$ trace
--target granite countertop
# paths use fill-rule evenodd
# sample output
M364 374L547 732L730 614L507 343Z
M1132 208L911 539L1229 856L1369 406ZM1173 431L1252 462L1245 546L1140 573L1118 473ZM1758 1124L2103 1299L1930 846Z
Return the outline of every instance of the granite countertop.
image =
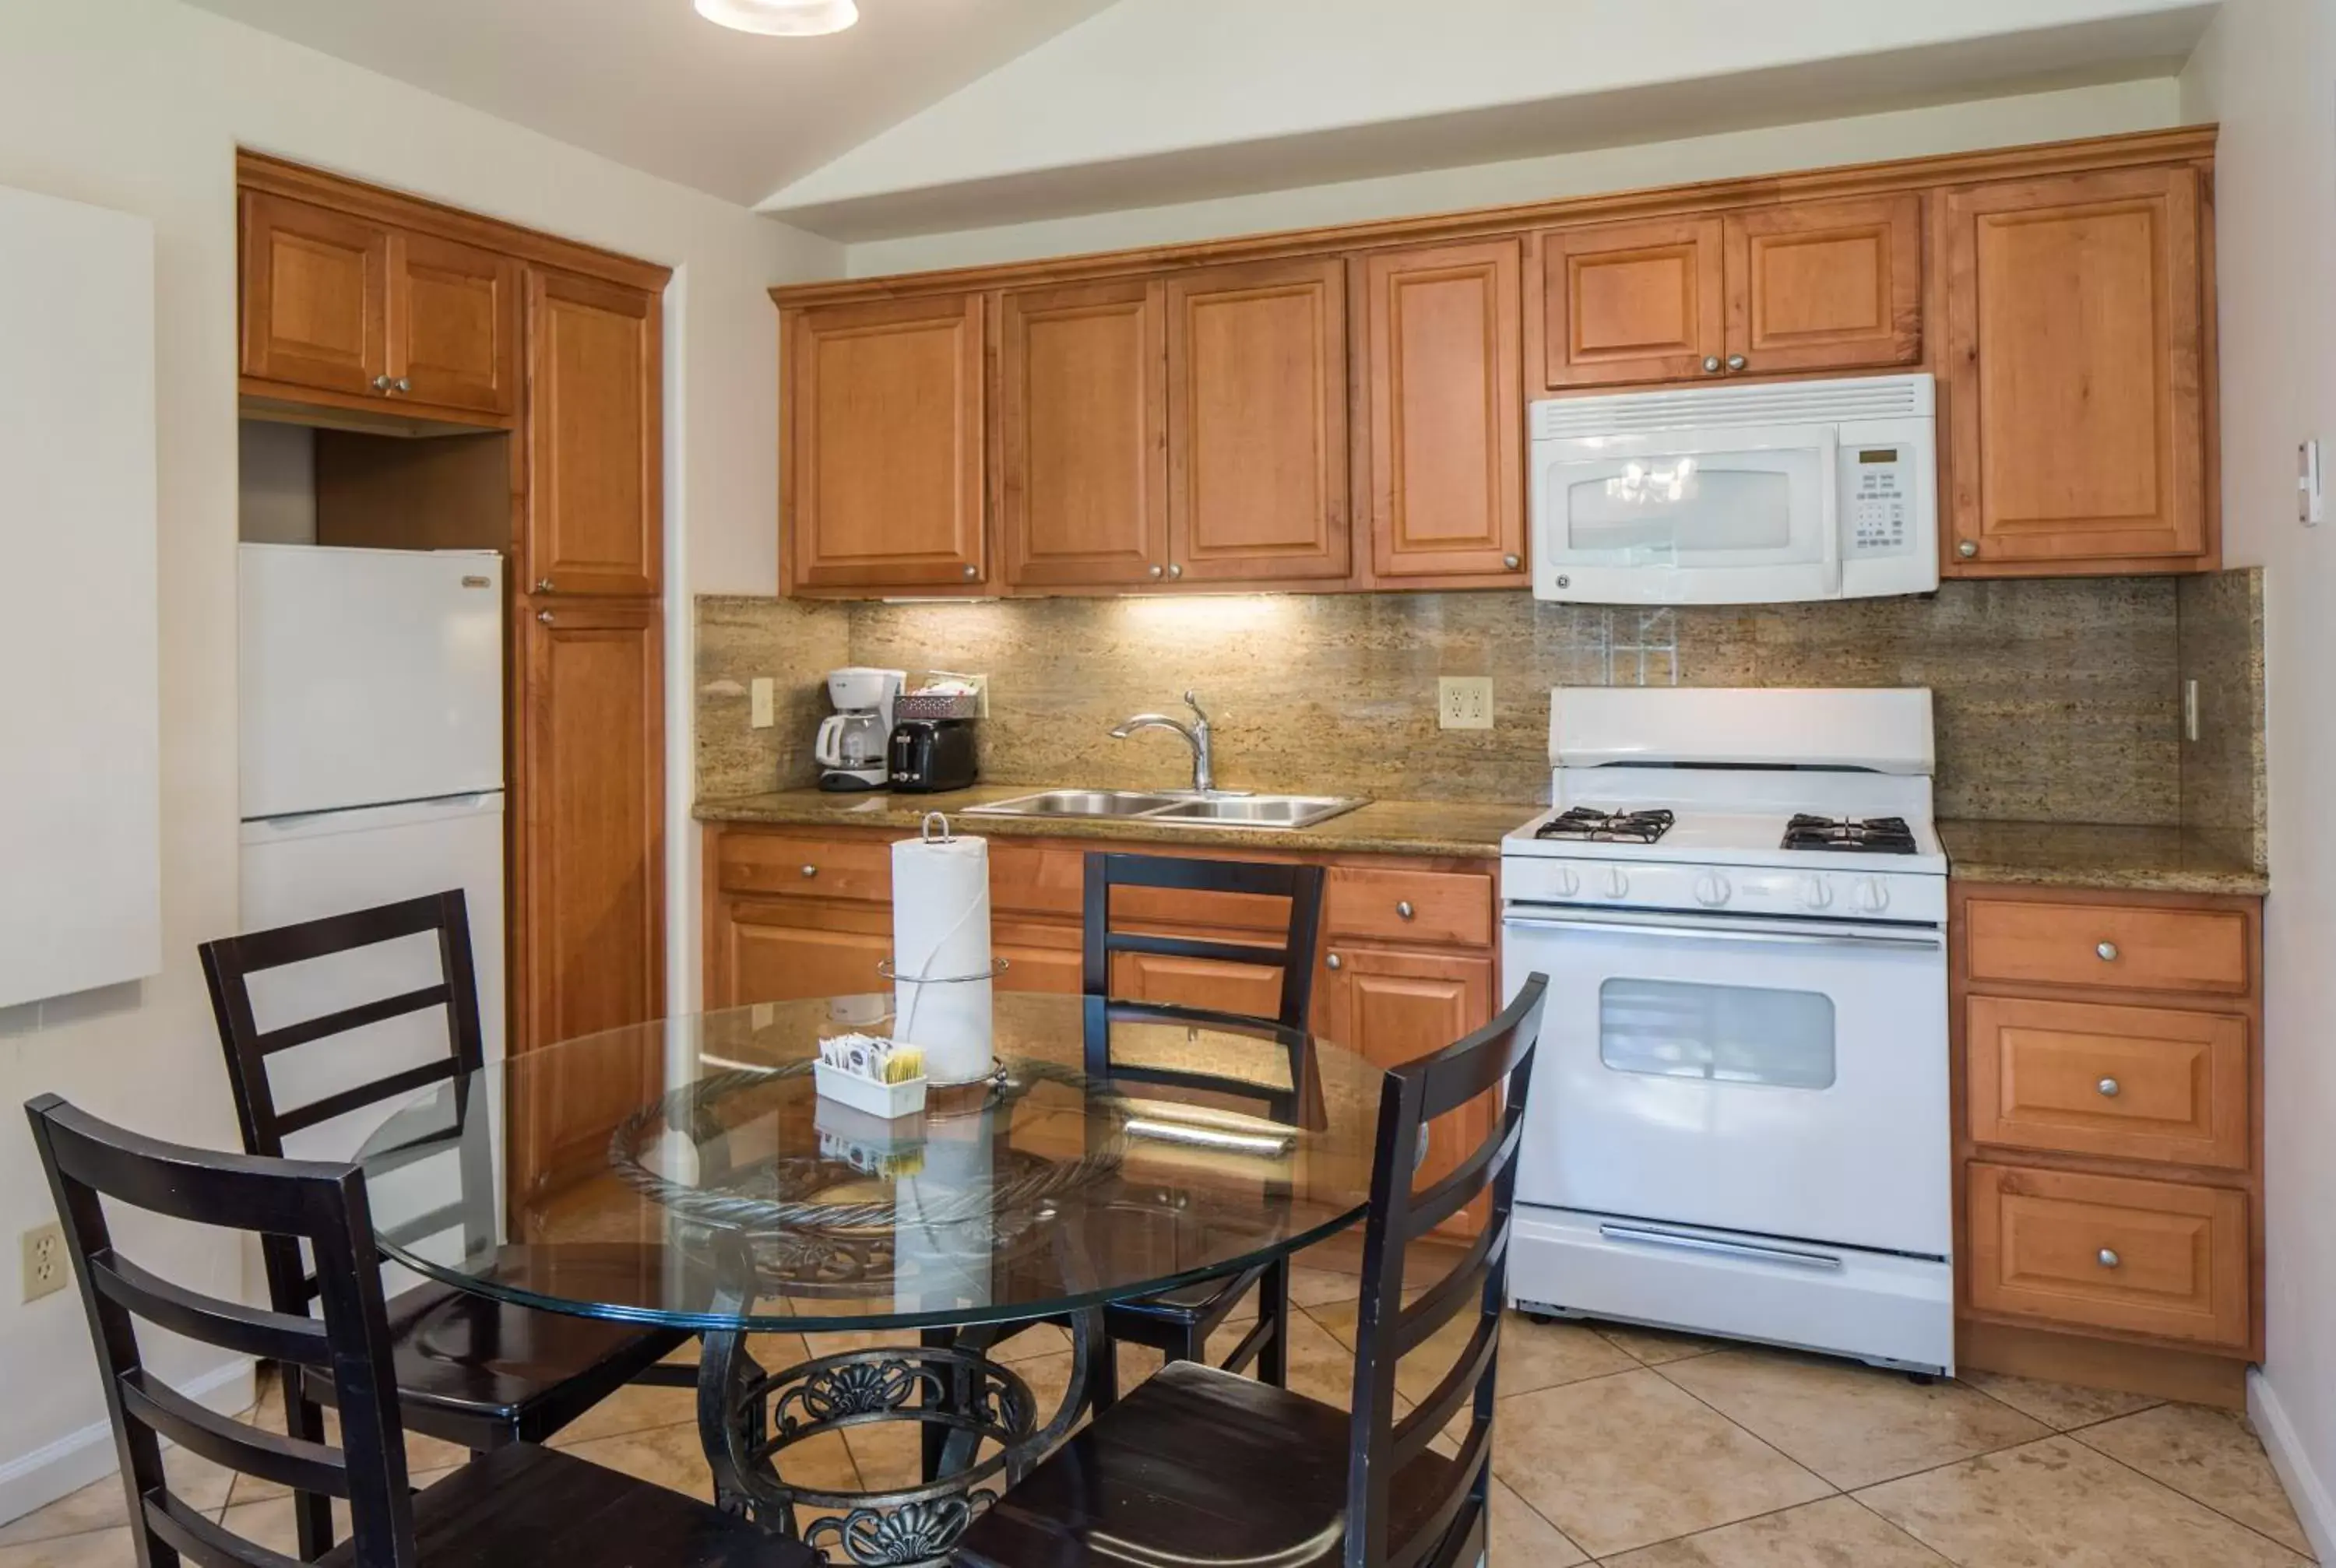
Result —
M2075 887L2104 890L2261 895L2268 891L2268 873L2195 831L2173 827L1942 820L1936 824L1955 876L1970 881Z
M1147 823L1140 819L959 817L967 807L1032 794L1050 786L1027 784L978 784L967 789L933 794L832 794L803 788L698 801L693 813L701 822L836 828L868 827L915 832L927 812L949 813L958 830L989 836L1023 836L1307 850L1314 852L1498 858L1501 838L1545 808L1533 803L1437 803L1379 800L1309 828L1287 830Z

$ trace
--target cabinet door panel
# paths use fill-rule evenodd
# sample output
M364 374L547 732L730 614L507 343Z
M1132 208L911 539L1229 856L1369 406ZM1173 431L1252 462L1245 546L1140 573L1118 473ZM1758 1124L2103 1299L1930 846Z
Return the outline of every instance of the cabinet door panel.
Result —
M1007 960L1007 969L996 982L997 990L1077 995L1083 986L1083 958L1079 931L1076 927L1000 921L994 928L993 954Z
M655 607L564 603L543 609L548 624L530 606L523 625L526 667L519 823L524 895L521 915L522 1040L527 1047L549 1044L658 1017L664 1008L662 618Z
M783 319L789 381L783 388L783 545L795 587L868 588L978 584L984 579L984 345L982 297L966 296L803 310Z
M1279 969L1154 954L1120 953L1112 956L1111 993L1114 999L1174 1005L1215 1010L1269 1019L1279 1014L1281 981Z
M1381 1066L1395 1066L1447 1047L1490 1020L1494 1011L1494 963L1488 958L1387 951L1345 947L1336 949L1337 969L1324 968L1319 1033ZM1430 1187L1488 1135L1499 1113L1499 1098L1488 1093L1429 1125L1426 1152L1413 1179L1416 1190ZM1489 1203L1482 1197L1438 1229L1448 1234L1473 1235L1480 1229Z
M1550 388L1694 379L1707 375L1706 364L1725 353L1723 224L1717 217L1656 219L1552 230L1541 234L1544 385Z
M1350 571L1344 262L1332 258L1205 269L1174 277L1167 283L1168 320L1171 574L1188 583L1345 578Z
M247 375L346 394L381 395L375 381L386 374L385 316L390 235L382 228L333 210L261 193L245 192L241 199L241 372Z
M1952 558L1987 564L2200 555L2205 551L2198 178L2188 167L2107 172L1981 187L1947 196Z
M1006 293L999 310L1000 534L1007 584L1014 586L1104 586L1144 583L1162 577L1168 562L1164 291L1159 281L1142 281Z
M1362 263L1368 361L1367 375L1373 570L1381 580L1501 576L1523 571L1525 550L1520 243L1506 240L1371 254Z
M499 414L511 414L517 405L520 271L517 262L492 252L421 234L401 234L394 241L391 259L389 375L409 384L398 395L402 400Z
M1966 1000L1967 1120L1974 1141L2000 1145L2245 1170L2251 1159L2250 1031L2246 1018L2225 1014L1973 995Z
M527 511L528 579L540 592L652 597L661 582L661 330L658 298L647 292L539 269L529 280L530 471Z
M1921 198L1911 194L1839 201L1796 203L1750 210L1727 218L1729 353L1744 357L1747 375L1914 364L1921 360L1922 254Z
M753 908L732 904L715 939L726 945L717 962L728 980L727 994L718 1002L709 998L709 1006L730 1006L875 993L888 989L875 967L891 954L889 933L768 922ZM801 911L789 911L789 918L802 918Z

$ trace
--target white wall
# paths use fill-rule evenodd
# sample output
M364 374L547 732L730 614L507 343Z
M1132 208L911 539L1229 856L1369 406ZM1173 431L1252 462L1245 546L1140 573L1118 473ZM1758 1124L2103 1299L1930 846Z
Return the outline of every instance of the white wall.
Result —
M236 1131L193 947L237 926L235 560L238 524L234 151L239 142L676 266L667 308L669 589L675 756L688 755L690 590L775 590L775 325L764 288L773 282L841 271L837 249L719 200L664 182L169 0L0 0L0 183L145 215L157 229L165 971L156 980L0 1013L0 1105L55 1089L101 1115L156 1134L232 1147ZM79 1301L69 1292L20 1309L10 1274L0 1296L0 1519L83 1475L111 1469L110 1445L74 1446L98 1429L103 1416ZM0 1127L0 1243L48 1216L48 1198L21 1122ZM200 1289L235 1290L238 1255L190 1233L158 1236L147 1261ZM695 883L686 781L672 797L676 981L693 977Z
M852 245L849 251L851 273L864 276L1189 240L1638 189L1689 181L2166 127L2184 122L2176 85L2171 76L2121 83L1324 185L1251 195Z
M2320 0L2229 0L2182 79L2188 112L2222 123L2215 179L2220 309L2224 553L2229 563L2264 565L2271 829L2266 940L2265 1102L2269 1353L2251 1392L2256 1418L2323 1561L2336 1561L2336 835L2326 805L2336 779L2336 618L2327 613L2336 584L2336 523L2309 531L2296 522L2295 446L2308 436L2336 444L2336 9Z

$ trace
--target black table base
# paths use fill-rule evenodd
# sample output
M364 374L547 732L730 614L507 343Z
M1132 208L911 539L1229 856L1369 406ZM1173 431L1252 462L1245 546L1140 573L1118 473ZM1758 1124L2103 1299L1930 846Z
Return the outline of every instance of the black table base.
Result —
M942 1568L967 1526L1067 1437L1087 1407L1093 1356L1108 1352L1099 1310L1071 1315L1072 1366L1069 1385L1057 1410L1045 1416L1027 1381L987 1353L1026 1323L927 1331L922 1343L842 1352L774 1371L764 1370L748 1352L744 1334L720 1331L703 1336L698 1407L702 1436L713 1471L716 1504L818 1549L832 1563L859 1568ZM925 1483L907 1489L843 1493L795 1485L782 1475L784 1451L815 1437L887 1423L915 1423L924 1434Z

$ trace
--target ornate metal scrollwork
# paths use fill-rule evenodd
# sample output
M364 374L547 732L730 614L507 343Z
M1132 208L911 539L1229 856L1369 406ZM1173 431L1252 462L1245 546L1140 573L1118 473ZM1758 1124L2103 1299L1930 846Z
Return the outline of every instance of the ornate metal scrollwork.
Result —
M900 1409L914 1395L922 1395L922 1404L937 1407L948 1398L948 1388L939 1375L912 1361L886 1355L881 1359L856 1359L808 1377L784 1390L770 1407L780 1432L789 1434L845 1417Z
M997 1492L982 1488L961 1497L943 1497L891 1507L865 1506L815 1521L803 1535L803 1543L824 1553L840 1549L848 1563L866 1568L891 1568L943 1561L972 1521L997 1501Z

